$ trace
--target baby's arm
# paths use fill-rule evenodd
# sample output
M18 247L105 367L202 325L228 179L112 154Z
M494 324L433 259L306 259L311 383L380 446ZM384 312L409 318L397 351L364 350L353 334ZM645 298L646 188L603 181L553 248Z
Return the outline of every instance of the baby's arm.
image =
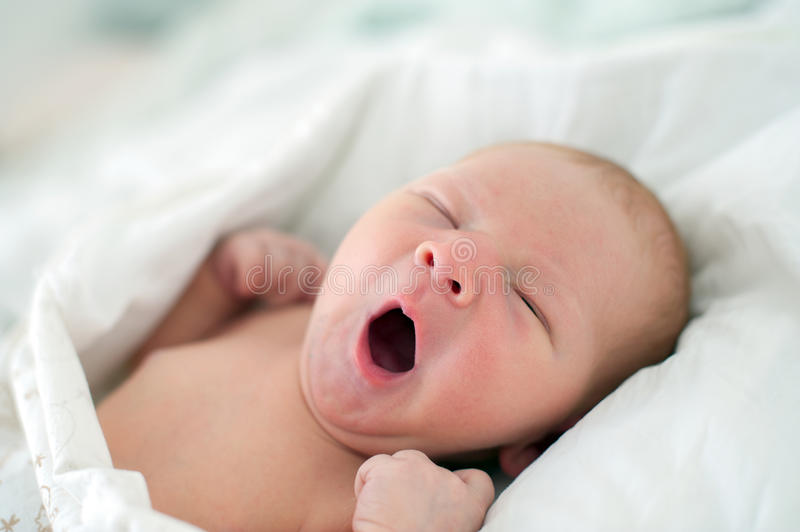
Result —
M357 500L352 523L353 532L416 531L477 531L482 525L485 514L494 497L494 489L490 477L483 471L476 469L468 469L453 471L437 466L424 453L414 450L402 450L390 456L384 454L373 456L361 465L357 473L354 487Z
M213 334L232 317L243 310L255 299L274 305L302 299L313 299L314 289L320 284L325 266L325 260L311 245L291 236L267 229L253 229L235 233L222 239L199 267L184 292L164 319L133 357L133 365L137 365L150 353L156 350L206 338ZM300 279L304 270L310 274ZM320 272L315 278L314 272Z

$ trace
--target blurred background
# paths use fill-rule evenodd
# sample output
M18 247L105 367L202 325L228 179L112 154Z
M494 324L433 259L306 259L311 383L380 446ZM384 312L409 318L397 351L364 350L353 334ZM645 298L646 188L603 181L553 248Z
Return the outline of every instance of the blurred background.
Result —
M131 131L146 131L149 123L208 86L248 56L279 57L284 50L346 47L381 48L423 37L434 28L459 27L462 35L478 35L489 29L535 41L543 48L584 49L608 46L675 28L703 23L711 19L732 25L764 8L769 0L500 0L482 2L475 0L297 0L290 2L242 0L31 0L24 2L0 1L0 243L0 334L25 310L37 272L58 241L95 206L125 199L131 173L98 170L97 154L107 146L125 142ZM472 46L468 38L460 46Z
M554 46L575 47L604 43L674 24L688 24L711 17L735 16L757 8L764 0L498 0L491 1L463 0L347 0L282 2L245 0L33 0L26 2L0 2L0 156L3 163L19 157L76 119L85 119L133 84L140 100L174 97L176 80L191 70L194 76L183 81L190 84L254 48L289 46L298 42L324 44L349 39L371 43L400 38L409 32L440 24L467 24L496 27L504 24L551 42ZM173 72L152 73L158 60L171 55ZM134 78L144 79L147 70L152 70L146 84L135 84ZM175 55L185 54L184 60L175 64Z

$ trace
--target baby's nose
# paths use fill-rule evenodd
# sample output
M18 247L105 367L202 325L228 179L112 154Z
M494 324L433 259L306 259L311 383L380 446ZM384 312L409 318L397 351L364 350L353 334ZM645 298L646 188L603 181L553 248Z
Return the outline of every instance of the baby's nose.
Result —
M417 246L414 257L416 265L426 268L431 270L430 281L432 290L436 292L447 296L455 305L462 307L468 306L474 300L475 292L469 278L472 270L470 264L476 253L461 248L468 248L468 239L458 239L453 242L447 243L440 243L426 240Z

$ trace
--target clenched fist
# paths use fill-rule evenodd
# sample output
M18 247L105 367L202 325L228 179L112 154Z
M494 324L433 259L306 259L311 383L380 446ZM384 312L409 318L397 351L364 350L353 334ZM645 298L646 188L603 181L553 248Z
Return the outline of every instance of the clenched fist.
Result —
M491 479L485 472L475 469L453 471L437 466L424 453L414 450L401 450L391 456L384 454L373 456L362 464L357 473L354 487L357 500L352 523L353 532L458 531L477 531L482 525L485 514L494 497L494 489Z
M312 245L287 234L269 229L260 228L241 231L231 235L222 240L212 254L212 266L224 287L239 299L260 299L271 304L279 304L301 299L311 300L316 295L322 282L327 262Z

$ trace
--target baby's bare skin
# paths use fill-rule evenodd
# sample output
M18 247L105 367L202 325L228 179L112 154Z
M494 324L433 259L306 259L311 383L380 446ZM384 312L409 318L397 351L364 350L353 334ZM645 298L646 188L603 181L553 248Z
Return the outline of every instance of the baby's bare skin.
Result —
M685 319L686 275L679 243L658 203L608 164L548 146L513 145L482 152L394 191L361 217L339 246L329 270L359 275L377 267L388 268L405 283L385 292L375 281L343 290L330 275L318 291L304 289L301 273L308 265L324 271L324 261L308 245L265 228L227 236L204 263L181 298L133 358L144 363L97 410L116 467L143 472L156 509L211 530L460 530L473 532L479 528L494 494L489 477L480 470L447 471L429 460L479 451L496 456L503 471L515 477L538 456L549 434L565 430L633 371L666 355ZM507 274L494 290L484 268L499 269ZM272 308L234 317L255 299ZM264 290L251 274L261 268L263 280L284 280ZM529 281L548 282L540 289Z
M297 360L311 307L310 303L253 311L232 322L217 335L206 340L163 349L148 357L132 376L100 405L97 412L116 467L143 472L155 509L210 530L350 530L355 503L352 483L358 468L366 458L338 444L317 425L301 398Z

